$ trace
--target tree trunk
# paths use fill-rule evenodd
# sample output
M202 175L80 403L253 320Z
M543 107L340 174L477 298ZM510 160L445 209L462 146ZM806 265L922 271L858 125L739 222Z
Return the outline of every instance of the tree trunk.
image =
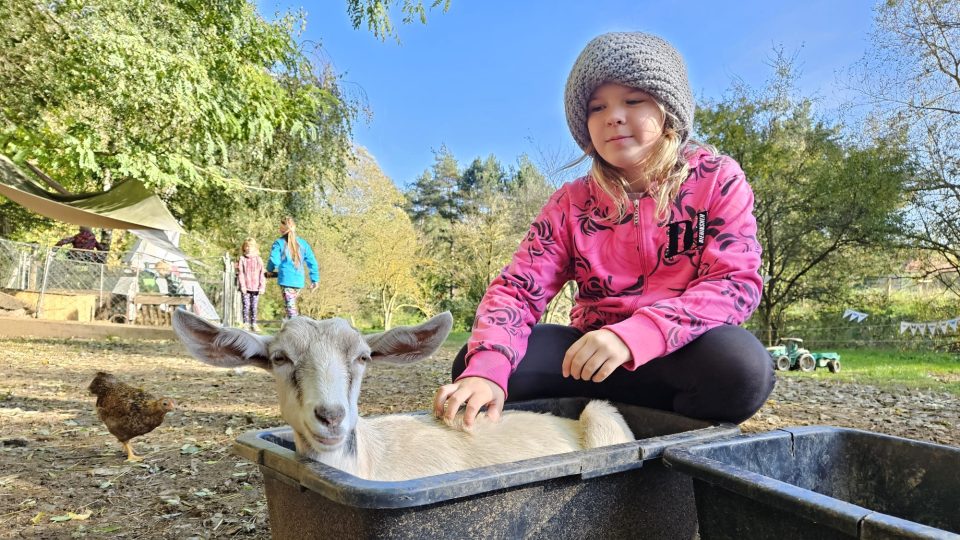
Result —
M766 318L765 325L767 329L767 346L773 346L773 326L768 315Z
M756 312L762 322L762 331L766 334L765 345L769 347L773 345L775 331L772 311L768 306L764 306Z
M396 295L390 293L388 288L384 287L381 291L381 306L383 315L384 331L392 329L392 320L396 302Z
M101 229L100 242L104 247L104 252L109 252L112 244L113 230L111 229ZM103 190L108 191L112 186L112 177L110 169L103 169ZM106 260L105 256L104 260Z

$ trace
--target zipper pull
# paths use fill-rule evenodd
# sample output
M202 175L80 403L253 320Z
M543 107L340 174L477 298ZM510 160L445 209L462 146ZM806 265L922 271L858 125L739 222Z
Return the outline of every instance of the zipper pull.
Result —
M635 226L639 226L639 206L638 201L634 201L634 222Z

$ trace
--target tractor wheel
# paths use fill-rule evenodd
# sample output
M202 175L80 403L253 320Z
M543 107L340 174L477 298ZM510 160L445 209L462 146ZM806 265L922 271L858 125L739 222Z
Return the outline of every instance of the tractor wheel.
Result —
M816 368L816 361L811 354L802 354L798 360L798 365L800 370L804 372L813 372Z
M836 373L840 372L841 368L840 360L838 359L828 361L827 366L831 373Z
M791 365L790 360L788 356L780 356L775 359L775 366L776 370L781 371L786 371L790 369Z

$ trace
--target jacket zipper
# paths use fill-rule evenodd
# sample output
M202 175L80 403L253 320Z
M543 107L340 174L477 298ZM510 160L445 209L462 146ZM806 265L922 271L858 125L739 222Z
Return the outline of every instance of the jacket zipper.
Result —
M640 266L641 276L644 276L644 285L641 290L641 295L646 288L646 273L642 247L642 227L640 224L640 211L639 207L640 203L639 199L632 200L634 207L634 224L636 232L637 246L637 250Z

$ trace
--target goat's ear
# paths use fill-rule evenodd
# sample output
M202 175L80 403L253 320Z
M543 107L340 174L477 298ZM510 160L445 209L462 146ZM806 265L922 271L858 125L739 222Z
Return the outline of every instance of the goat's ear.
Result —
M371 349L371 360L376 360L399 363L405 363L414 362L430 356L443 344L452 327L453 321L450 312L444 312L419 325L407 327L398 327L382 333L364 336Z
M178 309L173 313L172 321L174 330L191 355L203 362L218 367L237 367L247 365L252 365L269 371L272 367L268 357L267 347L272 337L260 336L237 329L219 327L183 309Z

